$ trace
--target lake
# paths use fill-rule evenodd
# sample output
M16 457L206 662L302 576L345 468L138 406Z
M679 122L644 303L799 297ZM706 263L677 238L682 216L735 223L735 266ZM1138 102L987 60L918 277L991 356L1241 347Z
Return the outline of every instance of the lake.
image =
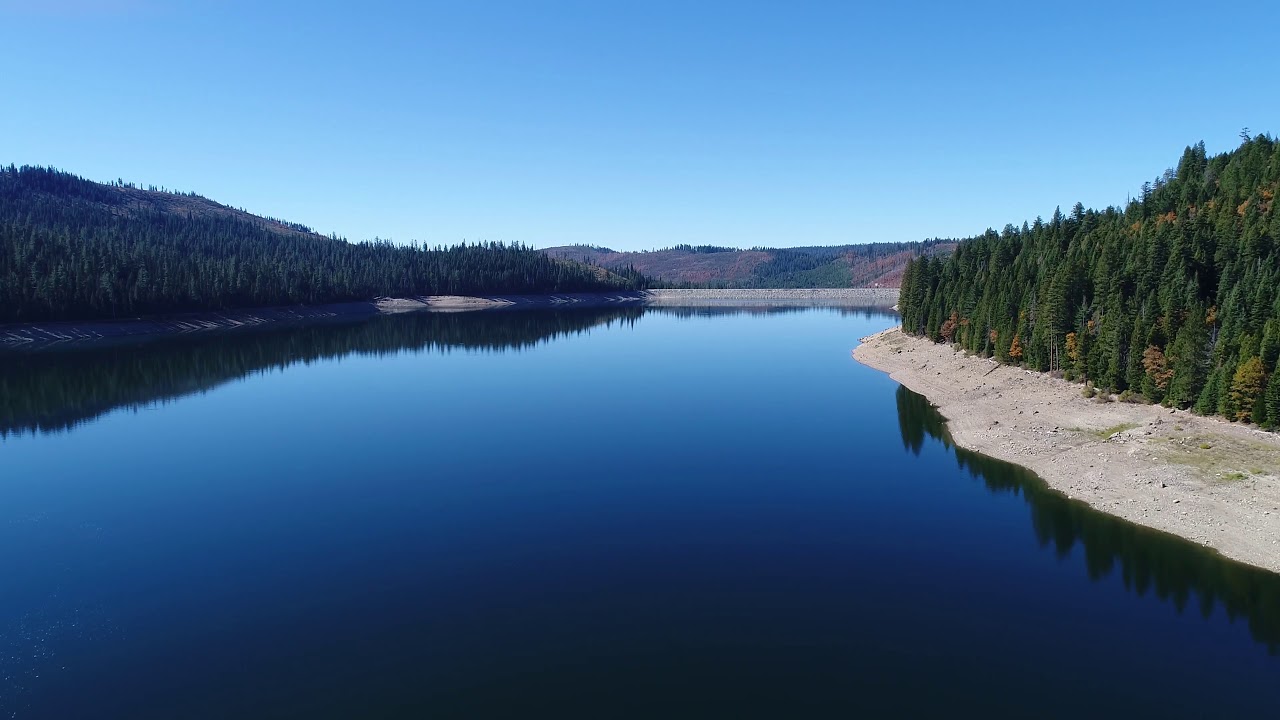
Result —
M828 309L628 309L406 315L357 323L251 330L0 358L0 718L753 717L982 714L1044 717L1273 715L1280 706L1280 577L1221 559L1200 547L1102 515L1056 494L1018 467L954 448L929 402L849 357L857 338L895 324L885 312Z

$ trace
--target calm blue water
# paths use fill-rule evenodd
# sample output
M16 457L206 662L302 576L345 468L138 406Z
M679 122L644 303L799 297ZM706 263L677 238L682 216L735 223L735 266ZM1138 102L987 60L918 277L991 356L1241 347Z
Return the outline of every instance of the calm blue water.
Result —
M0 358L0 675L0 718L705 717L992 714L1041 717L1274 715L1280 704L1280 577L1229 563L1185 543L1092 512L1049 491L1019 468L953 449L928 402L849 358L858 337L893 324L888 315L816 309L796 312L544 311L388 318L367 323L159 341L143 345Z

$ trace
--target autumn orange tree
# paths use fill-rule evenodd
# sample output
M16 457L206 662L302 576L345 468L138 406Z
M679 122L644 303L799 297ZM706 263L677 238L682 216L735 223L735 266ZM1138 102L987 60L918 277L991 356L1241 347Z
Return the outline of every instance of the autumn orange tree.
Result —
M948 343L953 342L957 328L959 324L958 313L953 311L948 319L942 325L940 329L940 334L944 341Z
M1024 353L1020 338L1016 333L1011 342L1010 348L1008 353L1010 358L1015 361L1023 359Z
M1147 347L1143 354L1142 364L1150 385L1144 384L1144 394L1156 401L1162 398L1167 387L1174 374L1174 370L1169 367L1168 359L1158 347L1153 345Z

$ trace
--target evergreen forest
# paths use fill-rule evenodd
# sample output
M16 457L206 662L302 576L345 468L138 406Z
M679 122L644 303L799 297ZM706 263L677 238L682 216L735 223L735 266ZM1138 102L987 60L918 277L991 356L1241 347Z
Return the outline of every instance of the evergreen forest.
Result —
M0 322L106 319L267 306L359 301L391 296L567 293L642 289L647 279L630 268L612 271L555 258L519 245L487 243L438 248L399 245L384 241L353 243L316 234L304 225L255 216L194 195L139 188L123 182L100 184L53 168L11 166L0 168Z
M904 330L981 355L1087 383L1086 392L1099 391L1101 398L1154 402L1272 428L1280 426L1280 278L1280 216L1274 204L1280 189L1280 143L1266 134L1253 137L1244 132L1238 149L1214 156L1207 155L1203 143L1186 148L1176 166L1142 187L1141 195L1124 206L1092 211L1077 203L1071 212L963 240L950 256L914 259L904 271L900 304Z

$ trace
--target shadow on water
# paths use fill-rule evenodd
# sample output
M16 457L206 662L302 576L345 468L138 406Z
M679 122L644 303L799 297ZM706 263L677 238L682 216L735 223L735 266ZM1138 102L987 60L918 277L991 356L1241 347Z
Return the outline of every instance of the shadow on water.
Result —
M940 413L921 395L900 385L895 394L903 446L918 455L929 437L940 442L954 454L958 465L994 493L1008 493L1021 496L1030 508L1033 530L1042 547L1052 549L1064 559L1074 547L1080 546L1090 579L1098 581L1118 572L1126 588L1142 597L1149 594L1174 605L1180 615L1194 602L1203 618L1211 617L1215 607L1220 607L1232 621L1243 616L1255 641L1266 645L1272 655L1280 654L1280 575L1229 560L1213 551L1169 534L1143 527L1097 511L1048 487L1039 477L1025 468L955 446Z
M647 312L686 318L744 314L800 313L814 309L806 306L696 307L633 307L499 310L458 313L414 313L365 319L252 328L35 351L0 351L0 438L15 434L64 432L119 408L138 409L200 393L251 375L290 366L353 355L385 355L403 352L447 352L455 350L486 352L517 351L602 326L635 322ZM825 309L845 315L884 316L884 309L835 307Z
M144 342L33 352L0 352L0 437L25 433L49 433L68 430L121 407L136 409L213 389L218 386L256 373L355 354L373 356L425 351L446 352L457 350L487 352L516 351L613 323L633 323L645 312L642 308L498 311L465 313L419 313L379 317L351 322L325 323L282 328L278 326L155 338Z

